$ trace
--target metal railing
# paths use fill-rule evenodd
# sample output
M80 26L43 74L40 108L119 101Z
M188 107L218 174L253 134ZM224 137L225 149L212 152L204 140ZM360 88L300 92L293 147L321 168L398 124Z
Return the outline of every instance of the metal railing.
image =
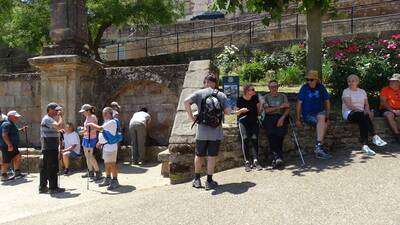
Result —
M104 60L116 60L147 57L149 56L176 53L209 48L211 49L221 47L228 44L248 44L261 42L265 42L268 37L275 37L274 40L278 40L297 39L305 37L305 16L297 13L285 15L281 23L274 23L268 27L263 26L261 18L253 19L222 24L216 24L212 26L199 28L151 37L147 37L135 40L120 41L112 45L105 46L101 55ZM356 14L360 14L365 11L369 11L382 3L376 3L361 5L337 9L337 12L347 15L349 19L332 20L323 22L323 32L325 31L325 36L356 33L373 31L375 30L362 29L366 22L369 27L382 20L387 23L398 20L400 11L400 0L389 0L385 2L385 6L392 5L397 13L387 15L383 15L364 17L356 17ZM395 29L400 29L398 23L393 22ZM384 27L375 27L378 32ZM261 33L267 37L260 38ZM120 59L120 55L125 57ZM248 37L246 40L244 36Z

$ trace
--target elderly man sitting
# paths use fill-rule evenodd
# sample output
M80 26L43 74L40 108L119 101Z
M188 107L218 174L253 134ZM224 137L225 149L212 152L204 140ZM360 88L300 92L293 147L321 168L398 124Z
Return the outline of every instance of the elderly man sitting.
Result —
M396 122L395 118L400 116L400 74L395 73L389 80L389 85L381 90L380 95L380 109L383 115L386 119L389 125L395 136L397 142L400 143L400 133L398 124Z

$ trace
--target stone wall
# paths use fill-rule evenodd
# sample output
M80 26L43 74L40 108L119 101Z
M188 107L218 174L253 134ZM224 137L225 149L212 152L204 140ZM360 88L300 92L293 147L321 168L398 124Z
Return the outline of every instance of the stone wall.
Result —
M150 66L140 67L111 67L106 69L101 81L99 81L95 92L100 94L99 99L102 100L95 104L101 109L113 101L117 101L121 106L121 118L127 145L130 141L128 130L129 126L129 122L134 112L137 112L140 108L145 107L149 110L149 113L152 117L148 132L149 139L147 144L156 145L168 145L168 141L175 115L179 95L181 91L185 74L187 67L186 63L179 65Z
M4 114L11 110L17 110L24 117L19 120L21 121L20 125L25 123L29 124L29 132L28 130L30 144L37 146L40 144L39 137L39 128L41 109L40 78L38 73L24 73L20 74L0 74L0 108ZM25 137L21 136L21 144L25 145Z

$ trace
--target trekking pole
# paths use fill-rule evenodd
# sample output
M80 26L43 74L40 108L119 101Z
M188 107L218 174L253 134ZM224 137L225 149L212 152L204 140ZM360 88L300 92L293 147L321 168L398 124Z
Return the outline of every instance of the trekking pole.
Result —
M27 171L28 176L30 172L29 163L29 153L28 144L29 146L27 130L27 124L26 127L24 131L25 131L25 135L26 147L26 155Z
M299 144L297 136L295 130L295 126L294 126L292 118L289 115L289 122L292 130L292 134L295 144L296 145L300 156L301 162L301 167L304 167L305 166L305 162L304 160L302 151Z
M90 138L91 127L89 126L87 126L88 130L88 134L89 148L91 147ZM90 172L89 174L89 169L88 169L87 184L87 190L89 190L89 178ZM94 153L94 147L93 149L93 155ZM89 152L88 156L90 154Z

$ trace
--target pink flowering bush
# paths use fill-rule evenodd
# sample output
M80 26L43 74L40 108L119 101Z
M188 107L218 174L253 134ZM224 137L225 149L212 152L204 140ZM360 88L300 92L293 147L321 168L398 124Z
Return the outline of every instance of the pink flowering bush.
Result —
M346 79L348 75L353 74L360 76L360 84L361 88L365 89L371 99L373 105L378 103L377 96L381 88L387 85L387 78L393 75L393 73L400 73L400 34L395 34L386 39L365 39L343 40L333 39L335 40L329 40L324 43L324 61L332 61L332 69L328 79L328 85L332 87L334 98L339 99L343 90L347 87Z

